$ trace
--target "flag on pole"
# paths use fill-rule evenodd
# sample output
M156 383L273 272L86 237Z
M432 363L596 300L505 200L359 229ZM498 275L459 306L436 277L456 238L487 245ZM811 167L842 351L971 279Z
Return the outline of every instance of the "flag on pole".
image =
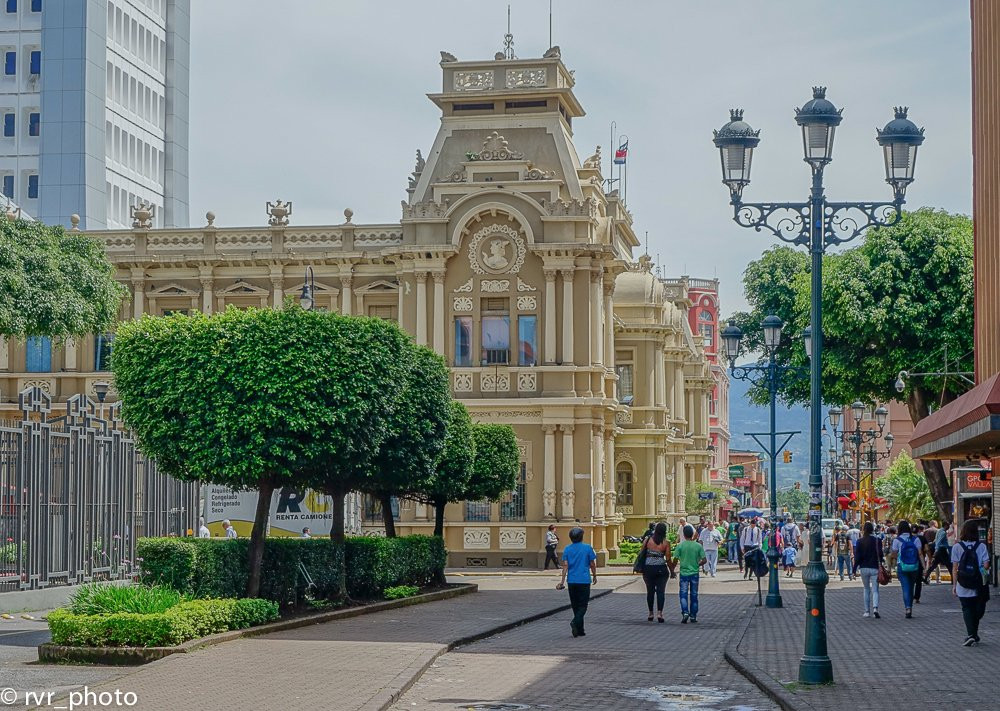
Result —
M613 163L619 165L625 164L626 162L628 150L628 140L627 140L619 146L615 153Z

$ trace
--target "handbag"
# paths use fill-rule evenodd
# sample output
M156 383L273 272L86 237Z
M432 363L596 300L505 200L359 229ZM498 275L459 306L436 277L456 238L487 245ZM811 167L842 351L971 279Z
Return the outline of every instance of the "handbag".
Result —
M638 553L633 566L633 573L641 573L644 571L647 555L646 541L644 540L642 547Z
M889 571L885 566L880 564L878 572L878 576L877 580L878 584L883 586L888 585L892 581L892 577Z

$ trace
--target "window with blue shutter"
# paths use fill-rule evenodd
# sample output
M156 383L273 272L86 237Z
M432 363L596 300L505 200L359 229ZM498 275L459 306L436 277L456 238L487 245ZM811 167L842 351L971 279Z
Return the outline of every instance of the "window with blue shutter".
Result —
M17 0L6 0L6 13L16 13L17 9Z
M4 122L3 135L6 137L13 137L15 134L15 124L16 118L15 113L4 113Z
M2 190L4 196L11 200L14 198L14 175L3 175Z
M31 112L29 115L29 136L39 136L40 132L40 112Z
M28 176L28 189L27 191L29 199L38 199L38 174L32 174Z
M51 339L48 337L33 337L26 340L26 372L51 372Z
M41 52L40 50L32 50L30 53L30 74L35 75L40 74Z
M4 71L5 75L16 75L16 51L7 51L5 54L5 69Z
M42 11L42 0L31 0L30 8L31 12L38 13Z
M110 371L110 361L114 338L114 334L98 334L95 339L95 371Z

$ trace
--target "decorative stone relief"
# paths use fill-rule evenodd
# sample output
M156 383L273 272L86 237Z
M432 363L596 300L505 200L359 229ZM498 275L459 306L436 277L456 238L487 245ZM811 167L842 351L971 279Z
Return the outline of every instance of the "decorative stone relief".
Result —
M517 307L519 311L528 311L535 310L537 306L537 302L535 296L519 296L517 299Z
M454 290L455 293L471 293L473 289L473 279L471 276L468 281Z
M483 392L508 392L510 389L510 377L509 373L501 373L485 372L480 374L480 390Z
M450 206L446 203L439 203L431 201L410 204L405 201L401 201L402 215L404 219L422 218L444 218Z
M556 174L552 171L547 171L537 168L528 162L526 171L524 177L525 180L549 180L554 178Z
M470 161L494 161L523 160L524 156L522 152L514 150L510 148L506 139L496 131L493 131L483 143L483 147L481 151L477 152L470 152L466 154L466 158Z
M463 545L465 549L489 549L491 537L489 528L467 528L463 529Z
M633 424L633 414L630 408L623 411L616 412L615 419L616 424Z
M456 71L454 74L454 91L480 91L492 89L494 86L494 73L491 71Z
M519 277L517 279L517 290L520 292L532 292L537 291L537 289L528 284Z
M466 567L487 567L487 558L483 557L466 557Z
M503 527L499 529L499 548L502 550L524 550L526 547L526 527L508 528Z
M592 198L588 198L584 200L564 200L560 199L553 202L543 202L543 206L549 215L554 216L588 217L597 219L598 213L597 201Z
M501 566L504 567L518 567L516 568L524 567L523 558L502 557L501 562Z
M547 82L547 71L544 67L542 68L508 69L506 72L506 84L507 88L519 88L544 87Z
M469 297L457 297L453 299L453 310L457 312L471 312L473 308L473 300Z
M470 265L473 271L478 274L494 274L509 273L516 274L524 264L527 249L518 231L505 224L494 224L485 226L472 235L468 245Z
M506 410L504 411L487 411L477 413L477 419L494 421L498 420L502 421L514 419L537 419L541 417L541 410Z
M508 291L510 286L510 280L483 280L480 284L481 291L485 293L503 293Z
M470 372L456 372L455 375L453 388L455 392L472 392L473 388L473 374Z
M544 490L542 496L543 508L546 517L551 517L554 515L557 498L557 492L553 490Z
M568 511L572 511L575 500L575 492L571 491L564 491L560 492L562 504L564 512Z
M19 390L22 391L27 388L37 387L45 393L51 396L55 395L55 382L51 379L32 379L23 381Z
M518 392L534 392L537 388L537 374L533 372L522 372L518 374Z

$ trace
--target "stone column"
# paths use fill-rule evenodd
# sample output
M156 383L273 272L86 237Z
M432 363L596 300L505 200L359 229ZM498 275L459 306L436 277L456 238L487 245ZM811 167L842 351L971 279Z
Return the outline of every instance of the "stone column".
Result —
M616 485L614 428L609 428L604 431L604 443L603 454L605 462L604 470L605 478L605 515L606 519L611 519L617 516L616 510L617 496Z
M675 470L674 474L675 480L675 484L677 513L686 513L686 496L687 476L686 467L683 462L675 462Z
M78 347L77 340L71 337L66 339L64 346L64 370L69 371L78 371Z
M561 498L561 520L571 521L575 518L574 513L575 492L574 473L573 439L574 425L570 424L560 425L563 433L562 442L562 475Z
M416 342L420 345L427 345L427 280L428 272L415 272L416 282Z
M657 408L663 408L666 406L665 399L665 377L664 354L662 341L657 340L654 349L654 378L655 384L654 393L655 397L654 401Z
M591 272L590 290L589 294L590 302L590 364L603 364L603 334L601 326L601 305L602 297L601 292L602 272L598 269Z
M145 305L145 282L142 269L133 270L132 278L133 292L133 318L137 319L141 317L144 311Z
M201 267L199 270L199 278L202 289L202 304L201 309L204 314L208 315L213 312L213 301L214 281L211 267Z
M675 368L675 373L673 419L685 420L685 389L683 368L682 364L678 363Z
M544 364L554 364L556 360L556 290L555 283L557 271L550 269L544 269L545 284L543 360Z
M341 293L341 313L344 315L351 315L353 311L352 284L352 275L342 275L340 278L342 288Z
M272 287L272 306L277 309L282 307L284 298L283 283L284 278L283 273L283 269L281 265L272 265L270 269L270 279Z
M575 364L574 345L575 341L573 323L574 319L573 304L574 269L563 269L561 272L563 287L562 348L562 364L571 365Z
M609 370L614 370L615 362L614 339L613 294L615 283L613 279L604 281L604 304L603 308L604 314L604 363Z
M663 449L657 448L656 453L656 507L658 515L665 516L669 511L669 498L667 489L665 453Z
M433 330L433 350L439 354L444 355L445 347L445 297L444 293L445 279L445 272L441 271L433 272L434 290L433 295L434 299L433 310L434 327Z
M592 425L591 466L592 470L591 485L593 505L593 512L592 519L596 522L602 521L605 516L604 482L602 473L603 461L603 428L599 425Z
M557 498L555 466L555 425L543 425L544 439L543 486L543 518L547 520L555 519L556 502Z

